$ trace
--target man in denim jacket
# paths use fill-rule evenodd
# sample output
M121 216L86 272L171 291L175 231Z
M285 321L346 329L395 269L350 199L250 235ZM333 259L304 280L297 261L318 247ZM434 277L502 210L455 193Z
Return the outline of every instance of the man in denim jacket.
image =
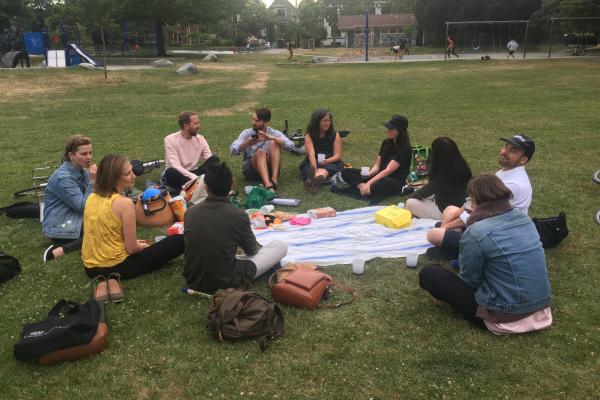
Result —
M90 139L81 135L73 135L67 142L65 146L64 161L60 167L53 173L48 182L45 193L45 200L43 214L43 234L52 240L52 245L47 248L43 256L43 262L52 260L72 251L80 250L82 242L82 226L84 206L88 196L92 193L96 172L96 164L91 164L92 158L92 145Z

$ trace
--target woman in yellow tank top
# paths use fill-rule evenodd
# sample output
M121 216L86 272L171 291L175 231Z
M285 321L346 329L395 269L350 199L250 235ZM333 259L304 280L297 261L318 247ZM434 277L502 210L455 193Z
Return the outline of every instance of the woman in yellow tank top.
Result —
M112 295L111 286L118 282L112 282L112 275L125 279L130 279L163 267L168 261L182 254L184 250L183 235L172 235L157 243L150 245L145 241L137 239L134 201L120 194L134 187L135 179L131 165L126 158L115 155L107 155L99 163L94 191L87 200L84 212L82 258L86 273L92 278L100 277L109 278L108 288L99 285L96 293L100 300L106 300L106 293L100 293L105 288L113 301L122 296L118 294Z

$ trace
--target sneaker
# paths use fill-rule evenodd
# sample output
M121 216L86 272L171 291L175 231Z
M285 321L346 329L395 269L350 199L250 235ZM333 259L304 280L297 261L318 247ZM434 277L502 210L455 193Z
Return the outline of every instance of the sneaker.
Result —
M52 245L48 247L43 254L43 262L45 263L51 261L55 258L53 252L54 249L58 247L54 245Z
M403 196L411 194L415 191L414 187L408 185L404 185L402 189L401 194Z
M325 177L321 175L318 175L313 181L309 189L310 192L314 194L318 192L319 188L322 186L325 181Z
M120 274L116 273L111 273L108 277L107 281L108 291L108 296L113 303L119 302L124 300L124 292L120 282Z
M107 282L105 276L99 275L93 278L94 288L93 296L95 300L99 303L103 304L108 303L109 299L108 288Z

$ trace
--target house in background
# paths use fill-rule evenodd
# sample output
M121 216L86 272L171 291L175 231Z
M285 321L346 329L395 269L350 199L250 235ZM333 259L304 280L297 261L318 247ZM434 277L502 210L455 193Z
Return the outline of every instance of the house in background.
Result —
M281 48L285 48L287 40L291 39L289 36L289 29L288 25L292 22L297 21L297 7L288 1L286 0L274 0L268 9L275 14L276 18L275 33L275 46Z
M398 44L401 37L407 38L411 46L415 44L416 38L416 19L414 14L369 14L368 18L370 42L372 46L389 47ZM338 29L345 38L345 44L347 48L352 48L364 45L365 15L340 15L338 19Z

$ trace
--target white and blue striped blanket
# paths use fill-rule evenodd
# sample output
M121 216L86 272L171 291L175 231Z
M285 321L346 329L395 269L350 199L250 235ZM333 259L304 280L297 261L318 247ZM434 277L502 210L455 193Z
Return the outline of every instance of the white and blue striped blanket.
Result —
M385 207L379 206L373 206L338 212L336 217L331 218L313 219L310 224L302 226L291 225L287 222L283 224L286 229L278 230L272 228L254 231L258 241L263 245L275 240L280 240L288 243L288 252L282 263L293 261L310 261L322 266L340 264L350 264L354 258L361 257L366 260L378 257L387 258L404 257L410 253L422 254L431 246L426 239L426 232L433 227L436 221L428 219L414 219L409 227L401 229L390 229L375 222L374 213Z

